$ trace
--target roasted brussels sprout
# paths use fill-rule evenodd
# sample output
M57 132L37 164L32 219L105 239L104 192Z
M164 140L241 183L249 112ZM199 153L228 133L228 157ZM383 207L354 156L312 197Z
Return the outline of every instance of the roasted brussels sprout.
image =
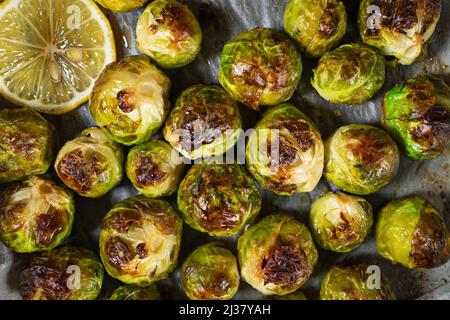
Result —
M151 199L141 195L129 198L115 205L104 217L100 232L100 248L101 258L106 269L109 274L127 284L135 284L141 286L148 286L161 279L165 278L176 266L180 247L182 228L182 221L168 202L161 200Z
M51 164L54 154L54 142L55 138L53 126L44 119L41 115L36 112L25 109L2 109L0 112L0 183L22 180L28 176L43 174L47 171Z
M353 265L335 266L330 269L323 280L320 292L320 296L321 300L395 300L395 296L388 281L383 274L380 274L378 279L380 283L372 283L370 276L376 276L375 273L371 272L369 265L361 264L351 264Z
M100 292L102 287L104 271L101 263L97 257L89 250L82 248L69 246L65 246L53 250L44 252L33 256L21 272L20 277L19 289L24 300L92 300L96 299Z
M123 172L122 166L123 162L123 152L120 145L107 137L99 128L92 127L83 130L79 136L67 142L58 153L54 166L56 172L62 181L69 187L81 196L93 198L99 198L114 188L122 180Z
M315 188L322 175L324 163L324 148L320 133L312 121L297 108L289 104L283 104L267 110L256 126L254 131L249 137L246 149L247 168L263 188L270 190L281 195L290 195L296 192L310 192Z
M300 291L298 291L282 296L273 295L271 296L266 296L265 300L308 300L304 294Z
M174 108L167 119L163 132L165 139L178 151L187 158L192 159L203 157L217 156L224 153L235 145L241 133L242 123L241 116L236 102L221 87L213 85L196 85L185 90L178 99Z
M290 99L294 92L301 77L302 67L301 57L294 43L284 35L272 29L257 28L241 34L225 45L222 53L218 77L220 83L231 95L235 99L252 109L259 110L260 105L277 105Z
M64 188L57 186L54 182L37 177L32 177L24 181L15 183L3 190L0 196L0 240L8 247L17 252L32 252L53 249L68 237L71 232L75 209L73 195Z
M138 191L148 197L159 197L169 195L175 192L182 177L184 165L183 160L173 148L168 144L159 140L152 140L144 144L133 147L128 154L126 164L126 174Z
M399 263L408 268L422 268L424 269L437 267L447 262L450 257L450 233L443 219L442 214L427 201L421 197L417 196L412 196L392 201L381 210L376 228L376 243L378 252L384 257L395 263Z
M136 35L137 49L149 56L159 65L164 68L175 68L187 65L195 59L200 52L202 39L202 32L199 24L196 18L189 8L176 0L155 0L148 5L139 19L137 24Z
M436 78L422 76L410 80L398 86L387 92L384 98L383 105L382 124L402 146L409 158L416 160L421 160L434 158L445 153L448 149L450 138L450 87L443 81Z
M286 214L275 214L266 217L249 228L238 240L238 255L241 268L241 275L244 280L262 293L268 295L286 295L299 289L311 275L318 258L318 253L315 247L310 233L306 226Z
M284 16L284 30L293 38L298 42L302 49L308 55L314 57L319 57L335 47L344 35L347 27L347 18L345 6L341 1L333 0L290 0L286 8Z
M240 279L239 271L236 258L229 250L223 247L218 243L214 242L196 248L187 258L184 262L180 270L182 287L189 299L194 300L227 300L232 298L237 292L239 287Z
M364 124L352 124L338 128L328 139L325 144L325 168L324 173L326 178L336 186L348 192L359 195L367 195L375 192L391 182L394 178L398 170L399 162L399 154L397 146L390 136L384 131L378 128Z
M312 78L311 83L321 97L333 103L351 105L364 103L372 97L383 85L385 78L385 64L384 57L375 49L363 44L354 43L341 46L334 50L327 53L321 58Z
M425 50L424 46L431 37L439 20L441 12L441 0L413 0L403 1L381 0L362 0L360 4L359 21L359 27L361 36L364 42L379 49L384 55L393 56L398 59L399 63L406 65L412 64Z
M341 192L334 193L329 192L314 201L312 205L309 220L312 232L318 244L325 249L337 252L347 252L351 251L357 247L363 242L370 231L373 223L372 208L370 204L363 198L355 196L347 195Z
M125 12L134 10L144 5L147 1L148 0L94 0L98 3L103 7L115 12Z
M191 228L208 233L212 236L221 236L230 237L236 234L247 224L252 222L259 212L261 207L261 195L250 177L243 166L235 164L208 164L204 163L194 165L187 174L179 186L177 203L180 211L182 212L184 220Z
M170 108L169 95L170 79L144 56L129 56L106 67L96 82L89 104L89 110L96 124L104 130L110 138L124 145L132 145L145 142L160 129Z
M160 300L160 294L155 284L147 287L143 287L136 285L123 285L114 290L109 299L110 300Z

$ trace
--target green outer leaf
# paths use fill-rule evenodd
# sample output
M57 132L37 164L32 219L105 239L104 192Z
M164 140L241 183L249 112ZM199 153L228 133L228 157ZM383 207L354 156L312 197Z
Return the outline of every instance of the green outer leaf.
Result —
M29 176L42 174L46 173L52 162L54 157L55 131L54 127L42 116L38 113L27 109L0 109L0 165L1 169L0 176L0 183L10 182L24 179Z
M450 113L450 89L444 81L426 76L420 76L395 87L385 94L383 102L382 125L400 144L408 157L414 160L423 160L435 158L441 155L445 152L445 146L449 141L444 141L450 130L449 128L436 129L436 127L442 127L445 118L438 124L429 123L424 117L428 111L437 106L441 107L448 113ZM417 141L411 133L411 130L421 125L425 125L435 129L436 133L430 136L425 141ZM442 130L445 132L436 134Z
M311 83L321 97L333 103L351 105L364 103L372 97L383 85L385 78L385 64L384 57L375 49L366 45L357 43L343 45L334 50L327 53L320 59L317 68L313 70L314 74L311 80Z
M331 0L290 0L285 10L284 19L284 30L293 38L297 41L302 49L309 56L318 58L336 46L345 34L347 27L347 16L345 6L341 1ZM325 9L330 6L333 6L338 20L334 27L336 28L332 34L328 36L320 32L319 28L324 15ZM329 17L329 19L334 17Z
M182 288L190 300L229 300L236 294L239 288L240 278L238 266L236 257L227 249L223 247L220 243L214 242L197 247L194 251L192 251L183 263L181 269L180 273ZM227 286L226 290L222 287Z
M251 178L243 166L235 164L231 165L215 164L208 164L204 163L193 165L179 186L177 201L178 207L183 216L184 221L192 228L202 232L206 232L213 236L219 236L230 237L236 234L243 229L246 224L252 223L259 212L261 207L261 195ZM200 205L204 204L215 209L210 212L205 211ZM235 219L241 220L237 224Z

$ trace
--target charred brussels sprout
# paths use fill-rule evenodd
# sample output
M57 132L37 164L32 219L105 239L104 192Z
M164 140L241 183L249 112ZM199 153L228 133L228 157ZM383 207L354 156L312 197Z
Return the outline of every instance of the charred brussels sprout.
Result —
M100 127L114 140L125 145L132 145L145 142L160 129L170 108L169 97L170 81L168 77L155 66L144 56L129 56L106 67L96 82L89 104L89 110L96 124Z
M301 57L294 43L284 35L272 29L257 28L241 34L225 45L222 53L218 77L221 84L231 95L234 99L239 101L252 109L259 110L260 105L277 105L290 99L294 92L301 77L302 67Z
M36 112L24 109L2 109L0 112L0 183L22 180L28 176L35 175L44 174L50 166L53 159L54 151L54 141L55 139L53 126L44 119L41 115Z
M19 288L23 299L28 300L92 300L96 299L101 290L104 274L102 265L98 258L89 250L77 247L65 246L33 256L21 272Z
M220 164L207 164L203 163L194 165L187 174L181 183L178 190L178 207L181 212L186 223L192 228L202 232L206 232L213 236L221 236L230 237L236 234L247 224L252 222L259 212L261 205L261 195L250 177L243 166L235 164L230 165Z
M126 164L126 172L128 177L139 192L148 197L159 197L169 195L175 192L182 177L184 167L182 158L178 154L170 145L162 141L156 140L152 140L144 144L133 147L128 154Z
M125 12L134 10L144 5L147 1L148 0L94 0L98 3L103 7L115 12Z
M182 287L187 296L192 300L227 300L232 298L237 292L239 287L240 279L239 271L236 258L229 250L224 248L218 243L210 243L196 248L187 258L184 262L180 270Z
M370 266L363 264L351 264L353 265L339 266L335 266L330 269L323 280L320 292L320 296L321 300L395 300L395 296L388 281L383 274L378 275L380 278L376 279L376 273L370 270ZM377 281L379 281L379 287L377 290Z
M54 182L37 177L32 177L24 181L16 183L6 188L0 195L0 239L6 246L17 252L32 252L53 249L68 237L71 232L75 209L73 195L64 188L57 186Z
M450 256L450 233L444 221L441 213L437 210L426 200L418 196L412 196L392 201L381 210L376 228L376 243L378 252L384 257L396 263L400 263L408 268L432 268L440 266L449 260Z
M286 8L284 18L284 28L287 33L299 43L302 49L308 55L314 57L319 57L335 47L344 35L346 31L347 23L347 18L345 6L341 1L333 0L290 0Z
M300 291L298 291L282 296L275 296L277 295L270 296L266 296L265 300L308 300L306 296Z
M290 195L296 192L309 192L314 189L322 176L324 161L324 148L320 133L312 121L297 108L289 104L283 104L267 110L255 128L255 130L249 137L246 150L247 167L252 174L262 187L281 195Z
M155 284L147 287L143 287L136 285L124 285L117 288L110 296L109 300L160 300L160 294Z
M347 252L351 251L360 245L369 233L373 223L372 208L370 204L364 199L360 197L348 195L340 192L335 193L329 192L314 201L311 208L310 217L310 225L314 236L318 244L325 249L337 252Z
M327 53L320 59L317 67L311 80L312 85L317 91L321 97L333 103L351 105L364 103L372 97L383 85L385 78L385 62L383 56L375 49L362 44L355 43L353 44L347 44Z
M238 240L238 255L241 268L241 275L244 280L262 293L268 295L286 295L299 289L311 275L318 258L318 254L308 228L287 214L275 214L266 217L249 228Z
M447 151L450 139L450 89L448 85L440 79L422 76L408 81L398 86L387 92L384 98L383 105L382 124L394 137L403 147L408 157L415 160L421 160L434 158L441 155Z
M78 194L82 196L93 198L99 198L114 188L122 180L123 172L122 166L123 162L123 152L120 145L107 137L99 128L92 127L83 130L79 136L67 142L58 153L54 166L57 174L64 183Z
M137 25L136 33L137 39L137 49L149 56L159 65L164 68L175 68L187 65L195 59L200 52L202 39L202 32L199 23L194 15L188 7L175 0L155 0L148 5L139 19Z
M185 90L178 99L174 108L167 119L163 130L164 138L178 151L187 158L192 159L203 157L217 156L224 153L235 145L240 135L242 126L241 116L236 102L221 87L213 85L196 85Z
M325 177L336 186L348 192L359 195L367 195L375 192L391 182L394 178L398 170L399 162L399 154L397 146L390 136L384 131L378 128L368 125L362 124L351 124L340 128L333 133L328 139L325 144Z
M418 58L422 55L425 50L425 45L432 35L440 17L441 11L441 0L407 0L403 1L381 0L362 0L360 5L359 20L359 27L361 36L364 42L379 49L384 55L393 56L398 59L399 63L406 65L412 64Z
M114 206L104 218L100 232L100 248L101 258L108 273L113 277L127 284L135 284L141 286L148 286L161 279L165 278L176 266L180 247L182 228L182 221L167 201L151 199L144 196L136 196L127 199Z

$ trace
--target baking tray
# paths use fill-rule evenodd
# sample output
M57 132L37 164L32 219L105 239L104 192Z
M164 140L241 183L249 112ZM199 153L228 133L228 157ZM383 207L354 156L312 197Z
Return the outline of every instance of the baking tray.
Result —
M202 27L204 39L201 52L196 61L185 67L166 71L172 81L171 98L173 102L183 89L195 84L217 83L217 74L221 50L225 43L236 35L255 27L270 27L281 31L284 11L287 0L186 0L187 4L198 18ZM291 101L309 116L319 127L324 139L339 126L351 123L367 123L379 126L381 100L384 93L396 84L420 74L427 73L438 74L449 80L450 44L450 1L443 0L442 16L429 48L427 57L411 66L400 66L394 69L388 68L385 84L373 99L363 105L349 107L330 104L319 97L310 84L310 79L317 60L303 58L304 69L299 87ZM321 282L327 270L332 265L345 262L362 262L378 265L390 281L398 299L450 299L450 262L438 268L430 270L409 270L399 265L394 265L377 254L372 233L362 246L350 253L340 254L319 250L319 259L313 275L302 289L309 299L317 299ZM450 225L450 156L448 154L433 160L417 162L402 157L399 173L392 183L378 192L365 198L374 206L375 213L391 199L411 194L421 194L446 215L446 220ZM115 203L137 193L128 180L124 179L120 185L101 199L89 199L76 196L76 214L73 231L68 243L83 246L98 252L98 242L99 226L103 216ZM260 217L278 211L290 212L300 221L307 222L311 201L331 187L324 178L312 193L299 193L289 197L277 196L268 191L263 191L263 203ZM29 254L15 254L0 243L0 299L20 299L18 288L19 272L29 258ZM119 56L137 54L134 29L138 18L143 8L129 13L115 14L105 10L115 33ZM77 109L61 116L45 116L57 127L59 147L86 127L95 124L84 104ZM236 237L229 239L214 238L191 229L185 224L181 247L180 262L198 245L217 239L223 241L232 251L236 252ZM168 279L159 282L158 286L164 299L186 299L180 285L178 268ZM355 25L359 1L349 0L344 2L347 8L349 20L347 33L341 43L360 41ZM234 299L261 299L262 295L242 281L240 290ZM245 128L253 127L261 114L240 105ZM120 282L106 275L100 298L108 297L112 290L119 286ZM49 175L57 181L56 174L50 170ZM6 101L1 100L2 105L11 106ZM170 200L175 207L175 198L171 196Z

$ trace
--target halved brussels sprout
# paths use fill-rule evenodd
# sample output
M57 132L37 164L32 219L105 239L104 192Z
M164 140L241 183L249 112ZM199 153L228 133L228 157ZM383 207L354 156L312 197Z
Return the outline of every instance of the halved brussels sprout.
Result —
M341 46L334 50L327 53L321 58L312 78L311 83L321 97L333 103L351 105L364 103L372 97L383 85L385 78L385 61L383 56L375 49L366 45L358 43L354 43Z
M273 295L271 296L266 296L265 300L308 300L306 296L300 291L298 291L282 296Z
M26 300L95 300L100 293L103 281L104 271L101 263L94 253L89 250L82 248L69 246L65 246L53 250L44 252L33 256L21 272L19 287L21 296Z
M325 144L325 168L324 173L326 178L333 184L347 192L359 195L365 195L373 193L390 183L394 178L398 170L399 162L399 152L397 146L390 136L384 131L378 128L364 124L351 124L339 128L329 137Z
M184 167L182 158L178 154L169 144L159 140L152 140L144 144L133 147L128 154L126 164L126 172L128 177L137 190L148 197L157 197L166 196L175 192L182 177Z
M0 183L21 180L29 176L44 174L50 166L54 155L54 148L55 134L53 126L38 113L27 109L2 109L0 112Z
M228 165L224 164L204 164L195 164L189 171L179 186L177 203L180 211L182 212L184 220L191 228L208 233L212 236L218 236L231 237L240 231L246 224L251 223L258 214L261 207L261 195L247 172L243 166L235 164Z
M182 221L169 203L165 201L147 198L141 195L129 198L118 203L105 215L100 231L100 252L102 261L108 273L113 277L127 284L135 284L141 286L148 286L159 280L167 277L177 264L180 246L182 230Z
M170 84L170 79L144 56L129 56L106 67L96 82L89 104L89 110L96 124L104 130L111 139L128 146L145 142L160 129L170 108L169 96Z
M109 299L110 300L160 300L160 294L156 285L152 285L147 287L143 287L136 285L123 285L114 290Z
M246 156L247 168L262 187L281 195L290 195L296 192L310 192L316 187L322 175L324 163L324 148L320 133L314 123L298 109L292 105L286 103L272 108L265 112L262 118L257 124L254 132L250 135L246 148Z
M99 198L114 188L122 180L123 172L122 166L123 162L123 152L120 145L107 137L100 128L91 127L82 131L79 136L67 142L58 153L54 166L56 172L62 181L70 188L80 195L85 197L94 198Z
M238 255L241 268L241 275L244 280L262 293L268 295L286 295L299 289L308 279L311 275L318 258L318 254L310 233L306 226L296 220L292 216L285 214L275 214L266 217L249 228L238 240Z
M302 49L308 55L314 57L319 57L335 47L344 35L347 27L347 16L345 6L341 1L333 0L290 0L286 8L284 16L284 28L287 33L298 42Z
M240 282L240 276L236 257L227 249L221 246L221 244L215 242L198 247L187 257L182 266L180 271L182 287L189 299L194 300L227 300L232 298L238 291Z
M390 132L403 147L408 157L415 160L421 160L434 158L439 156L448 151L450 139L450 88L444 81L436 78L421 76L410 80L392 89L386 93L383 103L382 125Z
M348 252L353 250L363 242L370 231L373 223L372 208L369 202L360 197L348 195L341 192L334 193L329 192L315 200L312 204L309 219L311 229L315 239L320 246L325 249L337 252Z
M218 156L224 153L235 145L241 133L242 125L241 116L236 102L221 87L213 85L197 85L189 88L182 92L169 116L166 121L163 131L164 137L174 148L187 158L192 159L203 157Z
M134 10L144 5L147 1L148 0L94 0L98 3L103 7L115 12L125 12L129 11Z
M424 269L437 267L447 262L450 258L450 232L443 219L443 215L427 201L421 197L417 196L412 196L392 201L380 210L379 219L376 228L376 243L378 252L384 257L395 263L400 263L408 268L424 268Z
M301 57L294 43L281 33L271 29L257 28L241 34L226 44L222 52L218 77L220 83L231 95L235 99L252 109L259 110L260 105L277 105L290 99L294 92L301 77L302 69Z
M425 45L431 37L439 20L441 12L441 0L413 0L403 1L381 0L362 0L360 4L359 17L359 27L361 36L364 42L379 49L384 55L393 56L398 59L399 63L406 65L411 64L419 58L425 50Z
M195 16L187 6L175 0L155 0L149 4L140 17L137 24L136 35L136 45L139 51L149 56L159 65L164 68L175 68L187 65L195 59L200 52L202 39L202 32L199 24Z
M320 300L395 300L395 296L388 281L383 274L376 275L375 273L371 271L369 265L361 264L350 264L352 265L339 266L335 266L330 269L323 280L320 292ZM370 277L375 277L373 282Z
M17 252L32 252L53 249L62 243L70 234L74 217L75 206L72 194L64 188L56 185L53 181L47 180L37 177L32 177L24 181L15 183L3 190L0 196L0 240L9 248Z

